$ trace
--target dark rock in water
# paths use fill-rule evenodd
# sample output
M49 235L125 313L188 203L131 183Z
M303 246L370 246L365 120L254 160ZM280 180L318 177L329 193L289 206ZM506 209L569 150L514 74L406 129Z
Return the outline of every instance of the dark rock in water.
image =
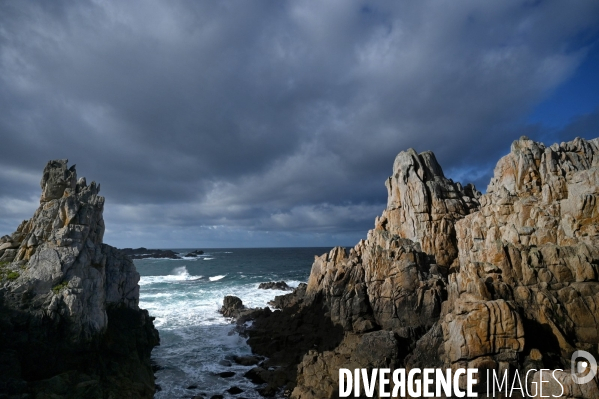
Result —
M251 356L236 356L234 359L235 363L245 366L248 366L258 364L263 358L257 356L253 356L249 355Z
M260 289L264 289L283 290L292 290L292 288L288 286L286 282L282 281L278 281L280 282L270 282L260 283L258 287Z
M263 387L256 390L261 394L259 395L261 395L265 397L274 397L280 389L275 385L270 384L265 387Z
M222 399L224 398L223 395L214 395L209 399Z
M204 254L204 251L200 250L195 250L197 251L193 251L185 255L185 257L197 257Z
M152 398L156 389L150 355L151 349L159 343L158 333L147 311L139 309L139 276L132 261L117 249L102 243L104 228L103 216L104 198L98 195L100 186L93 182L88 186L84 178L78 179L74 166L68 168L66 160L48 161L41 182L42 194L39 207L31 219L20 224L17 229L0 247L1 266L0 271L0 391L10 391L11 395L29 394L38 397L61 397L68 392L69 397L102 398L111 397Z
M251 381L256 384L261 384L265 382L266 382L265 372L266 374L267 372L268 371L260 367L254 367L245 373L244 376L245 377Z
M232 366L232 363L230 361L226 360L220 360L218 363L218 364L223 366L228 367Z
M224 372L218 373L219 376L223 378L230 378L234 376L235 374L235 372L228 371Z
M240 298L233 296L225 296L222 308L218 311L226 317L235 317L239 312L245 308Z
M236 395L241 393L244 392L242 389L236 386L230 387L232 388L227 389L227 392L233 395Z
M189 386L185 389L191 390L196 389L199 387L195 384Z
M263 309L261 308L246 308L238 297L232 296L226 296L223 301L223 305L219 311L221 313L226 317L231 317L236 320L238 324L243 324L246 320L251 320L261 315L267 314L271 312L269 308L267 307Z
M178 254L171 250L151 249L142 247L134 249L130 248L125 248L120 250L132 259L160 258L169 259L182 259Z

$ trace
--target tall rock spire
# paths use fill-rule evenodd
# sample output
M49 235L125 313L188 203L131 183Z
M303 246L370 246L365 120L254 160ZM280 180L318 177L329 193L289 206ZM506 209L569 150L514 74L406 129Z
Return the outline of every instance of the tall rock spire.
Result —
M158 341L158 336L146 311L139 310L139 275L132 261L115 248L103 243L104 227L103 213L105 198L99 195L100 186L93 182L87 186L85 178L78 179L75 166L68 167L67 159L49 161L44 169L40 185L42 190L39 206L32 218L21 223L13 234L0 238L0 260L4 273L0 275L0 295L3 299L0 310L9 320L17 317L26 321L21 333L35 338L37 345L19 344L4 341L4 345L17 350L19 367L25 380L47 378L75 367L108 378L106 370L89 369L92 363L99 365L114 355L105 345L107 335L118 341L114 334L126 340L139 340L144 342L131 367L139 368L139 376L145 376L144 389L130 397L151 397L154 390L152 373L149 363L150 350ZM138 329L125 332L121 331L118 320L123 312L129 312L130 320ZM130 367L123 362L123 369Z

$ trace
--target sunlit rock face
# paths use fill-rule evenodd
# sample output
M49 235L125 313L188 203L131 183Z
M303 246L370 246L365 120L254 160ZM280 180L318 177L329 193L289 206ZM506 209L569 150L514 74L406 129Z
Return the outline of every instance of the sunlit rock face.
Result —
M108 336L115 343L121 340L130 341L129 346L122 349L130 359L122 363L120 372L124 375L138 373L143 381L131 397L151 397L154 391L153 375L149 365L150 350L157 342L158 336L147 313L139 309L139 276L132 261L115 248L102 243L104 231L103 211L105 199L99 195L100 186L93 182L87 186L85 178L78 179L74 164L70 169L66 160L54 160L46 164L41 182L42 193L39 206L32 218L21 223L13 234L0 238L0 261L6 271L1 287L4 321L13 327L7 331L16 335L25 334L37 337L39 346L24 344L7 346L18 351L15 361L19 363L22 371L20 377L29 382L76 370L97 374L97 392L90 397L106 393L105 384L110 372L94 369L89 363L109 361L111 349L106 346ZM130 317L132 330L126 333L117 321L127 313ZM85 360L76 351L90 351L92 359ZM63 375L67 384L80 382L76 377ZM136 354L135 341L141 345ZM136 382L127 376L123 381ZM45 387L48 391L52 392L53 387ZM35 361L31 356L37 356L39 361ZM132 367L139 367L139 373Z
M549 368L570 369L570 354L580 348L598 357L599 320L599 139L578 139L549 147L523 137L512 144L510 153L499 160L486 194L482 195L471 185L464 186L447 178L432 152L417 153L412 149L399 153L394 163L392 176L387 180L388 204L365 239L348 251L340 247L315 259L305 294L301 295L301 306L283 310L277 317L297 318L309 309L322 306L324 316L345 331L335 348L301 353L293 398L329 397L338 388L338 367L428 367L492 369L498 371ZM354 351L365 346L381 360L360 362ZM583 390L587 398L599 397L596 380ZM375 339L373 333L390 332ZM298 304L297 300L277 301Z

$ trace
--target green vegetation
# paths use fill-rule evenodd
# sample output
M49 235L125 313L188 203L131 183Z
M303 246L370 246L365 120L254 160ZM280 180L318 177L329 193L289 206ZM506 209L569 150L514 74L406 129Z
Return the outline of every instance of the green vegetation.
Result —
M0 281L9 280L13 280L17 279L20 275L20 273L16 271L14 271L8 268L8 266L12 262L6 261L2 261L4 262L0 262Z
M6 277L9 280L13 280L17 279L20 275L19 273L15 271L12 271L8 273Z
M52 291L56 294L60 293L62 290L68 286L68 281L65 281L57 285L52 288Z

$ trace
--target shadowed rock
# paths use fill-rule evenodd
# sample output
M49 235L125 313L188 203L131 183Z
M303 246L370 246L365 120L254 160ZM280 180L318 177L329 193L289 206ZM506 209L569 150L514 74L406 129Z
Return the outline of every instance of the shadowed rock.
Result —
M260 283L258 287L260 289L264 289L283 290L292 290L292 288L288 286L286 282L284 281L281 281L277 282L270 282Z
M242 302L240 298L233 296L226 296L223 301L223 307L218 311L226 317L236 317L239 313L241 311L245 309L245 307Z

